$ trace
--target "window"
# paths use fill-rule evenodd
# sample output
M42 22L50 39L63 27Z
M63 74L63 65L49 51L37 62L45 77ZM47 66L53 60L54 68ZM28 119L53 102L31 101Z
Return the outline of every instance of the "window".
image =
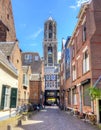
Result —
M81 67L81 63L82 63L80 59L80 55L79 55L76 60L78 61L76 61L77 65L76 63L77 68L76 71L77 77L78 79L81 75L81 71L80 69Z
M76 88L72 90L73 94L73 105L77 105L77 99Z
M87 73L85 72L89 71L89 56L88 51L87 49L84 53L83 60L83 73Z
M17 63L19 63L19 60L17 58Z
M25 83L26 79L26 75L24 73L23 75L23 85Z
M35 61L38 61L39 60L39 56L35 56Z
M9 14L7 14L7 18L9 21Z
M28 85L28 81L27 76L26 74L23 74L23 84L27 86Z
M4 108L9 108L9 104L10 92L10 88L8 87L6 87L5 94L5 99Z
M83 87L83 102L84 106L91 106L91 98L89 94L88 87L89 89L90 84L85 84Z
M83 26L83 36L82 34L83 38L82 39L84 43L86 40L86 21Z
M49 38L52 38L52 24L50 22L49 27Z
M75 55L75 51L74 46L73 44L72 53L72 57L73 59Z
M48 63L51 63L49 64L53 63L52 55L48 55Z
M24 56L25 62L32 62L32 55L30 54L25 54L25 58Z
M73 82L76 78L76 68L74 64L73 69Z
M2 91L1 104L1 109L4 109L9 108L10 104L10 88L8 86L4 85L2 87Z
M68 94L68 104L71 104L71 91L69 89Z

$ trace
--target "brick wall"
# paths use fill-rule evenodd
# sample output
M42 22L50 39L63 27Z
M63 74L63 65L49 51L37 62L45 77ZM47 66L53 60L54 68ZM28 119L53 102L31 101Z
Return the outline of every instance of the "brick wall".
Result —
M41 82L39 81L30 81L30 102L34 103L38 103L36 104L40 103L40 99L41 87Z
M1 23L0 25L0 31L2 28L3 27L4 27L4 29L6 27L7 28L5 29L2 30L2 34L1 36L1 31L0 32L0 41L3 41L1 40L6 41L15 41L16 40L16 36L14 24L13 16L12 9L11 0L0 0L0 21L2 21L3 24L2 25ZM5 30L6 32L6 37L5 34ZM5 27L4 26L3 25L4 23L5 26Z

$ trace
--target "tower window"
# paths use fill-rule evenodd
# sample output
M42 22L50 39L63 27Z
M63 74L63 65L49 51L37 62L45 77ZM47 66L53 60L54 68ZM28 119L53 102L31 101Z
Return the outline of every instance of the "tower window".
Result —
M52 47L50 47L52 46L48 47L48 63L53 63L52 52Z
M52 54L52 47L48 47L48 54Z
M52 38L52 24L50 22L49 27L49 38Z

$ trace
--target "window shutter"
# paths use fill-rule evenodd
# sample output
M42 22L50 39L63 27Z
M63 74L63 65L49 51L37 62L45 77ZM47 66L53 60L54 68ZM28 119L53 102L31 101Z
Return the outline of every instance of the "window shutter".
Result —
M11 95L10 108L15 108L16 107L17 97L17 88L11 88Z
M1 109L0 107L1 110L4 109L5 96L5 94L6 86L4 85L2 86L2 90L1 103Z

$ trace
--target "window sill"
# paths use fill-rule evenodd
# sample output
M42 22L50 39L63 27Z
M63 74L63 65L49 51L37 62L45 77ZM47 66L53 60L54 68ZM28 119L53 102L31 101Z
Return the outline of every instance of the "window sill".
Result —
M85 72L82 74L85 75L91 71L89 70Z
M74 79L74 80L71 81L74 82L78 79Z

